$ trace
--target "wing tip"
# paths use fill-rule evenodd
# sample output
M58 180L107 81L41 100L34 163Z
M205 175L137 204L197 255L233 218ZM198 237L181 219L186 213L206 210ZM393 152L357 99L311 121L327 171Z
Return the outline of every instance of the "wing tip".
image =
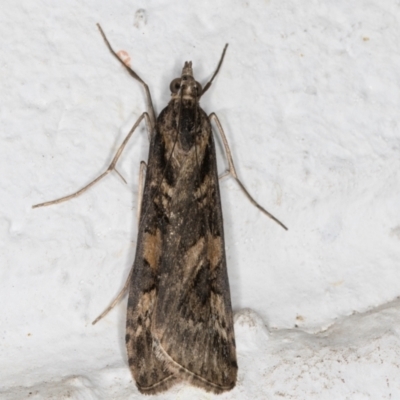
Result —
M198 387L208 392L211 392L215 394L220 394L232 390L236 384L238 367L236 361L231 364L227 374L226 372L225 375L224 384L216 383L193 372L176 361L168 354L158 341L156 341L154 350L157 358L165 363L166 367L173 373L173 376L182 382L187 382L193 386Z

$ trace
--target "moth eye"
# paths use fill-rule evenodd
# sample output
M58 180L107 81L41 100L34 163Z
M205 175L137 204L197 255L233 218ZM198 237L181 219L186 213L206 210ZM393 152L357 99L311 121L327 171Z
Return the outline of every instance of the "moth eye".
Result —
M179 91L181 84L181 79L179 78L177 78L173 80L170 85L170 91L173 93L177 93Z
M201 96L202 92L202 87L200 83L196 81L196 85L197 93L198 96Z

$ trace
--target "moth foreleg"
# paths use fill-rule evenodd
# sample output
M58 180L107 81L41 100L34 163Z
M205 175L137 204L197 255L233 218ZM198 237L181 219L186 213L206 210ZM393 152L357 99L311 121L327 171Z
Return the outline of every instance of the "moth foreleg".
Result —
M215 113L211 113L209 116L210 121L214 120L215 124L222 140L224 148L228 163L228 170L221 174L220 179L230 174L236 181L243 192L253 205L256 207L266 215L277 223L281 226L286 230L289 230L285 225L270 213L261 206L250 194L242 183L238 177L233 161L232 154L225 134L221 124L218 118Z
M146 112L141 115L132 128L117 151L112 161L106 171L104 172L91 182L76 192L58 199L38 204L32 206L32 208L36 208L60 203L71 199L80 195L99 181L114 169L122 179L126 182L119 172L115 168L116 164L130 138L137 127L145 117L147 123L149 118L148 114Z

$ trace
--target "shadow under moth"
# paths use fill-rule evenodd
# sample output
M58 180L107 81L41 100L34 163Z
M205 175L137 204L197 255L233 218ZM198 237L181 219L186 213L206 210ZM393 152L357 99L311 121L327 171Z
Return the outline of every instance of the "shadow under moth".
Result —
M111 47L99 24L99 29L108 48L132 76L142 84L146 93L147 111L141 115L119 148L108 169L93 181L77 192L59 199L35 205L34 208L59 203L78 196L113 170L122 177L116 169L116 164L133 132L144 119L149 130L150 146L144 186L142 191L144 167L142 162L139 196L139 224L136 253L133 266L124 287L114 301L93 323L95 323L110 311L129 290L126 326L126 344L130 369L140 392L146 394L155 394L166 390L178 382L186 381L209 392L220 393L231 390L235 386L238 368L237 364L232 311L224 245L223 224L214 141L210 121L215 123L221 137L228 163L228 169L222 176L231 175L251 202L265 214L287 229L284 225L269 213L254 200L237 177L228 143L219 120L214 113L208 116L199 104L200 98L209 89L221 66L227 49L226 44L216 70L211 79L203 88L193 77L192 62L185 62L180 78L175 79L170 83L171 100L156 119L148 86L117 54Z

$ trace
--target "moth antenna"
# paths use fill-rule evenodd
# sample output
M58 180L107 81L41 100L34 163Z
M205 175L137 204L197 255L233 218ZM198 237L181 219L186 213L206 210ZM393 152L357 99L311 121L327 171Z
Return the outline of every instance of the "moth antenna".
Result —
M217 68L212 77L210 81L204 86L202 94L204 94L210 87L214 79L218 73L222 65L222 63L224 59L226 51L228 47L228 43L227 43L224 48L219 62Z
M148 85L144 82L140 76L122 60L114 50L111 45L106 36L99 23L96 24L102 36L105 43L109 50L118 60L126 69L131 76L142 84L144 88L146 94L147 106L151 124L151 130L154 135L155 123L155 113L150 92Z

